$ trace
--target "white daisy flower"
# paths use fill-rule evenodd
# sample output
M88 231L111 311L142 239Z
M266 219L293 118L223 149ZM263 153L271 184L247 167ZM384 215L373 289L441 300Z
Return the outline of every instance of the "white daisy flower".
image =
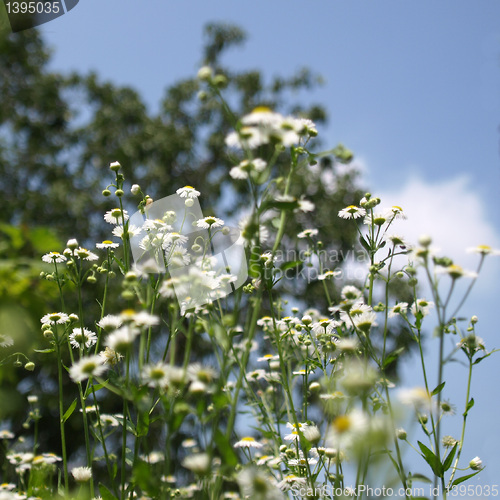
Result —
M434 307L434 303L432 301L428 301L424 298L419 298L421 299L418 299L413 303L411 307L411 311L414 316L416 316L417 312L420 312L424 317L428 315L430 311L431 308Z
M100 356L104 364L108 364L112 366L116 365L123 357L123 355L118 353L109 347L106 347L104 351L99 352L99 356Z
M391 234L389 235L385 235L384 237L385 239L390 241L394 246L399 246L403 248L404 249L411 247L410 246L402 236L397 234Z
M277 486L282 490L285 491L289 489L294 485L300 484L301 485L305 485L306 483L306 478L297 476L294 474L290 474L286 476L285 476L283 480L279 482Z
M407 218L406 214L404 213L402 208L399 206L393 206L391 207L386 209L386 211L389 217L392 217L392 219L399 219L406 220Z
M252 173L257 172L257 173L261 172L266 169L267 163L263 160L259 158L252 160L244 160L236 166L232 167L229 173L232 178L237 179L243 180L248 178Z
M356 219L360 217L362 217L366 215L366 211L364 208L358 207L354 205L351 205L346 207L338 212L338 216L341 218L348 219Z
M77 482L81 483L89 481L92 477L92 471L90 467L76 467L71 470L71 474L72 474L76 482Z
M140 234L141 230L142 229L134 225L129 225L127 229L127 233L130 238L132 238ZM123 239L124 229L123 230L123 225L117 225L112 231L113 235L122 239Z
M196 222L196 226L200 228L207 229L214 227L220 227L224 225L224 221L222 219L214 217L215 216L209 216L202 219L200 219Z
M67 259L64 255L59 253L59 252L52 251L42 256L42 261L48 263L61 263L66 261Z
M105 240L100 243L96 243L96 247L99 249L105 249L109 248L114 249L119 247L119 243L115 243L109 240Z
M0 348L6 348L11 346L14 345L14 339L8 335L0 334Z
M106 212L104 216L104 220L109 223L115 225L122 224L129 219L128 212L124 209L122 215L122 210L119 208L115 208L111 210Z
M110 332L117 329L122 325L123 321L121 317L116 315L105 315L97 324L97 326L109 333Z
M314 211L315 207L314 203L302 197L298 201L298 208L293 211L295 212L300 211L305 213Z
M56 324L64 324L68 322L69 322L69 317L67 314L60 312L53 312L55 313L50 313L43 316L40 320L42 324L47 324L51 325Z
M165 236L164 248L167 249L168 246L175 245L181 245L185 244L188 240L188 237L177 232L170 232L172 233L167 233Z
M99 259L98 255L82 247L77 248L79 249L74 250L74 255L79 258L85 260L90 261L94 261Z
M276 480L267 472L265 468L259 467L251 466L245 468L238 473L237 479L243 498L248 498L254 500L283 500L284 498L282 491L278 487Z
M318 461L315 457L310 457L306 458L302 456L301 457L293 459L291 459L287 461L287 465L293 467L307 467L307 465L315 465L319 462Z
M439 267L436 269L436 273L447 274L454 280L462 277L477 278L477 273L470 271L464 270L460 265L453 264L445 267Z
M149 327L153 326L158 325L160 321L158 316L153 315L145 311L136 312L132 309L125 309L120 315L121 319L125 322L134 322L137 327Z
M433 406L432 396L425 388L419 387L408 389L400 389L398 392L398 398L400 402L406 405L415 407L418 410L424 410L431 411Z
M95 377L100 375L106 371L107 367L103 363L102 358L98 355L93 355L91 356L83 357L72 365L69 371L70 377L74 382L80 382L90 377Z
M14 439L15 435L10 431L3 429L4 430L0 430L0 439Z
M100 416L101 425L105 427L108 426L114 427L118 427L120 423L119 422L113 415L105 414L102 413L98 416Z
M361 298L362 294L361 290L360 290L356 287L351 285L347 285L342 288L341 293L341 298L344 300L356 300L360 298Z
M323 273L318 275L318 280L324 280L337 277L338 276L342 274L342 271L337 269L338 270L328 270Z
M322 318L317 322L313 323L311 327L312 332L316 335L327 334L331 334L336 327L340 326L339 322L332 319L326 318Z
M349 413L339 415L334 418L330 425L326 439L327 443L332 447L338 449L342 449L349 446L357 439L362 439L362 437L369 426L369 420L365 413L359 410L355 409Z
M234 448L262 448L264 444L257 442L254 438L250 436L245 436L247 437L244 437L236 443L234 444Z
M148 385L148 386L153 388L157 387L160 388L164 388L168 386L169 382L169 365L162 362L159 362L154 365L147 365L143 368L142 377Z
M96 344L97 340L97 334L85 328L74 328L72 332L69 336L70 343L74 348L78 348L84 346L88 348Z
M408 303L404 302L400 302L396 304L390 309L388 316L390 318L394 317L398 315L406 315L408 307Z
M357 328L365 333L369 333L368 332L372 326L377 326L376 319L376 313L372 311L367 312L363 312L362 314L352 316L352 321Z
M175 192L182 198L190 198L194 199L199 197L201 193L191 186L185 186L179 189Z
M297 237L300 239L309 238L311 238L318 235L318 230L316 229L307 229L303 231L299 233L298 233Z
M212 470L212 465L210 457L207 453L198 453L187 456L181 463L183 467L190 470L196 474L202 475L207 473Z
M345 338L341 338L337 340L336 345L337 349L341 352L348 353L353 353L357 351L359 347L359 343L356 337L347 337Z
M114 351L121 353L129 348L134 342L136 338L140 333L138 329L130 327L131 326L127 325L120 328L108 336L104 344L110 347Z
M494 256L500 255L500 250L493 249L491 246L485 245L477 245L479 246L469 248L467 249L467 253L477 253L483 256L488 255L496 255Z

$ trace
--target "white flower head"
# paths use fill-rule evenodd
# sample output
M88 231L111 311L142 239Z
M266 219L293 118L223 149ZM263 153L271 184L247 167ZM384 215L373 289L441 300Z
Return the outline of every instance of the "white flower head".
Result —
M111 241L109 240L105 240L100 243L96 243L96 247L99 249L106 249L111 248L109 249L114 249L119 247L119 244Z
M106 212L104 216L104 220L109 223L115 225L122 224L126 221L128 220L129 216L128 217L128 212L119 208L115 208L111 210Z
M193 199L199 197L201 193L191 186L184 186L184 187L177 189L176 193L182 198L189 198Z
M251 466L245 468L238 473L237 479L243 498L248 498L254 500L283 500L284 498L283 494L279 488L275 479L267 472L266 468L262 467Z
M79 482L85 482L89 481L92 477L92 471L90 467L76 467L71 470L71 473L76 481Z
M52 251L42 256L42 261L48 263L61 263L66 261L67 259L64 255L59 253L59 252Z
M104 364L102 358L98 355L93 355L91 356L83 357L72 365L69 371L70 377L74 382L80 382L89 378L99 376L108 368Z
M262 448L264 444L257 442L254 438L250 436L245 436L247 437L244 437L236 443L235 443L234 447L237 448Z
M190 470L196 474L200 475L204 475L211 471L212 467L210 456L206 453L198 453L187 456L182 462L182 466Z
M222 219L212 216L202 218L195 222L197 227L205 229L221 227L224 225L224 221Z
M41 323L44 324L54 325L55 324L64 324L68 322L69 322L69 317L67 314L60 312L53 312L55 313L51 313L44 315L41 319Z
M72 332L69 336L70 344L75 348L83 347L88 348L96 344L97 340L97 334L85 328L74 328Z
M316 229L307 229L297 234L297 237L300 239L311 238L318 235L318 230Z
M74 250L74 255L79 258L83 260L92 261L98 260L100 258L96 254L83 247L79 247L78 249Z
M348 219L356 219L360 217L362 217L366 215L366 211L364 208L358 207L354 205L351 205L346 207L338 212L338 216L341 218Z

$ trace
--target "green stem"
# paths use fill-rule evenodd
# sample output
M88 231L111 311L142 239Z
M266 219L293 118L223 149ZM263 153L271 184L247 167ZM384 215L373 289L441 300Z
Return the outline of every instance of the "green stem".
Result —
M65 492L67 496L69 491L68 482L68 475L67 458L66 443L64 423L63 416L64 416L63 395L62 363L61 351L60 348L59 339L57 334L57 330L55 327L55 343L57 359L58 369L59 402L59 415L60 427L61 441L63 465Z

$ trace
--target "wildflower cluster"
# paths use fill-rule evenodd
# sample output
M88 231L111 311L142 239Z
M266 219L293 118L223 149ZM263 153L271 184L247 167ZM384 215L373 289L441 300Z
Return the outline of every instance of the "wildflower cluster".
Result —
M295 235L285 234L288 218L315 210L312 201L290 195L294 176L315 163L318 155L309 150L318 132L312 120L288 117L261 106L239 120L225 139L235 163L226 175L248 185L248 212L240 219L238 235L217 215L202 216L199 206L201 191L192 186L178 187L169 207L155 201L135 183L129 192L139 198L138 212L131 216L125 208L125 179L118 161L109 165L116 178L102 192L113 202L102 218L111 226L109 238L88 249L72 238L61 252L52 251L41 257L51 270L42 274L60 291L61 311L49 312L41 318L40 353L52 357L57 367L58 414L61 442L56 454L38 451L38 423L42 420L37 395L31 395L28 429L32 423L35 431L30 450L6 428L0 432L7 458L3 488L11 498L67 498L76 491L83 498L234 498L269 499L300 498L299 490L325 492L321 498L333 498L329 491L357 492L382 470L389 470L384 482L399 482L407 493L415 476L403 459L406 448L417 453L428 466L425 479L447 491L483 470L480 457L461 463L467 417L475 402L470 395L473 366L493 353L476 333L476 316L464 327L456 315L473 285L458 302L451 301L457 279L475 280L486 256L496 252L485 246L475 248L480 258L477 272L469 272L432 250L430 238L424 237L415 246L389 231L395 220L406 218L400 206L378 209L382 201L368 193L357 203L338 211L339 224L354 224L368 267L364 280L354 283L341 282L342 267L326 268L321 258L320 230L308 224ZM281 286L284 271L295 266L317 267L317 280L330 307L322 310L288 302ZM445 364L458 355L468 362L468 376L461 436L443 435L446 421L459 403L445 399ZM400 388L393 367L406 353L390 337L396 327L420 353L422 372L418 387ZM437 384L431 382L423 348L429 321L436 316L436 339L425 340L438 343ZM202 97L223 99L224 76L205 66L198 75L207 88ZM239 240L246 249L245 274L219 259L222 249ZM285 237L306 248L301 260L280 262L276 259ZM78 455L68 456L68 424L82 430L86 447ZM89 307L84 295L99 280L104 294L94 298L99 308ZM121 310L109 311L111 283L120 289ZM422 277L430 282L430 299L419 295ZM402 426L410 420L421 429L416 437ZM66 310L66 294L74 294L77 310ZM452 352L445 352L445 338L454 338ZM280 155L287 159L285 171L276 161ZM393 292L394 285L404 285L404 294ZM10 346L11 340L3 336L0 347Z

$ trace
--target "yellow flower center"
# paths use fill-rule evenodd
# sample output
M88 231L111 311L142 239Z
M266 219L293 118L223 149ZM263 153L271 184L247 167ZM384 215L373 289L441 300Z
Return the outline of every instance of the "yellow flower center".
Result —
M347 432L351 427L351 421L348 415L341 415L337 417L336 417L334 421L333 420L333 425L336 431L341 434Z
M271 109L265 106L258 106L252 110L252 113L270 113L271 111Z

